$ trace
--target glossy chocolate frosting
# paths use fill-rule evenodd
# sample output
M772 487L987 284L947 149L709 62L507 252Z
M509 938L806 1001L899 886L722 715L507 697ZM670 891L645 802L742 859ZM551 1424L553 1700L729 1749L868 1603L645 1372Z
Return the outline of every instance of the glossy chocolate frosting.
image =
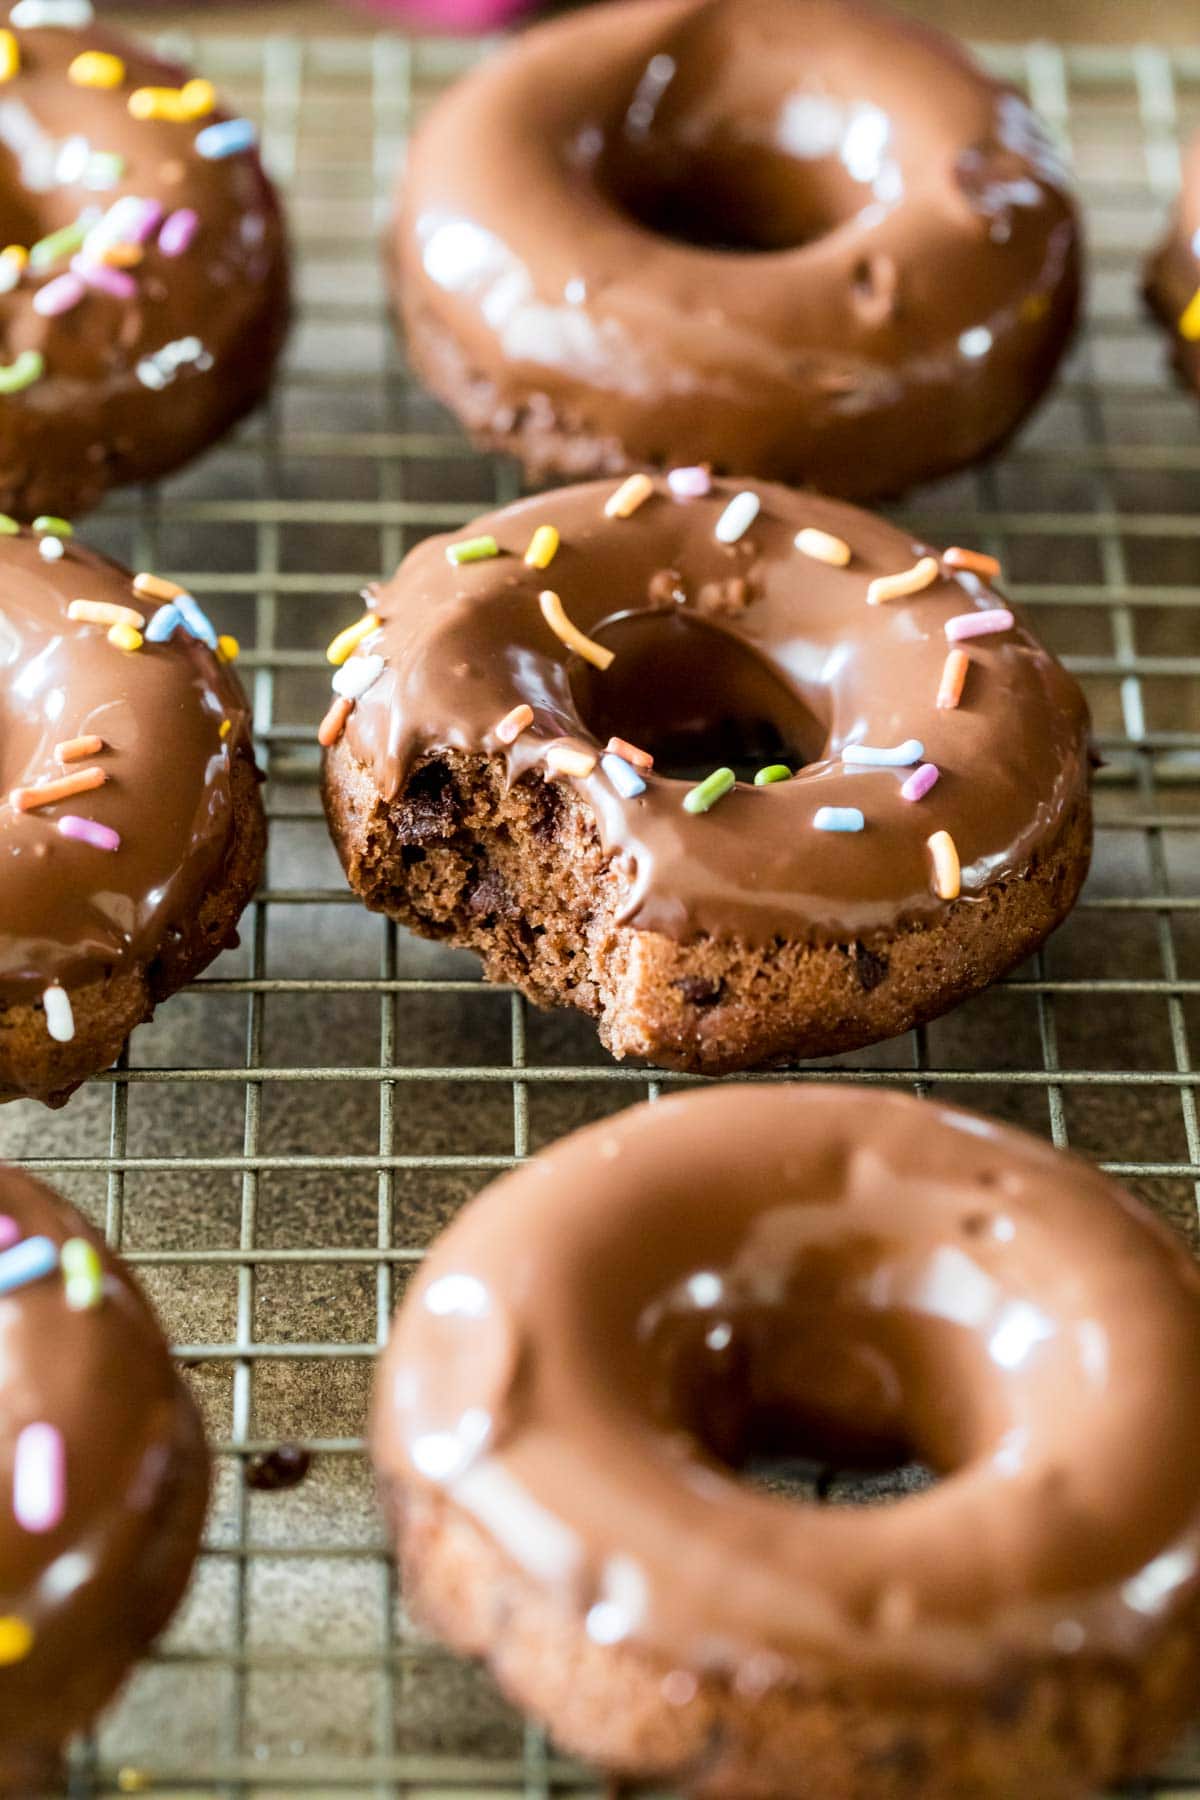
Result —
M473 73L436 106L411 145L394 242L396 288L424 374L478 426L480 384L494 391L491 439L517 438L528 460L583 473L634 464L700 460L861 498L889 493L980 456L1012 431L1047 382L1074 322L1079 284L1079 227L1067 177L1042 128L1018 93L991 80L947 38L859 0L623 0L536 28ZM445 338L462 366L451 380Z
M39 1795L60 1791L51 1778L59 1746L90 1722L167 1619L181 1596L198 1546L207 1495L207 1457L197 1409L173 1367L158 1324L132 1276L85 1221L46 1188L16 1170L0 1170L0 1279L9 1282L10 1259L34 1238L48 1251L49 1272L0 1293L0 1354L3 1370L3 1427L0 1438L0 1791ZM100 1285L88 1306L68 1284L58 1253L70 1239L90 1245ZM39 1483L24 1458L41 1459L23 1435L34 1426L56 1439L61 1480Z
M988 1681L1012 1657L1134 1657L1194 1611L1200 1589L1200 1272L1169 1232L1094 1169L980 1117L879 1090L765 1084L721 1087L637 1108L567 1138L469 1204L434 1249L404 1300L381 1369L372 1419L375 1461L392 1492L441 1493L603 1643L641 1643L685 1671L722 1670L761 1689L775 1679L836 1680L842 1670L884 1685ZM943 1479L923 1493L872 1507L823 1507L779 1498L736 1478L748 1456L793 1455L847 1469L919 1459Z
M469 524L458 537L493 534L502 554L457 568L448 561L446 536L423 541L368 602L383 622L352 658L382 658L382 670L356 704L345 729L350 750L372 773L386 801L398 795L418 760L448 748L505 757L510 780L542 779L548 747L574 746L600 755L611 733L657 756L643 794L624 798L600 761L588 777L563 776L589 804L621 890L620 921L685 940L702 933L767 945L774 937L836 943L944 914L948 903L934 893L928 838L947 830L957 846L966 901L1029 869L1060 832L1065 811L1087 804L1087 710L1078 686L1022 625L966 643L971 660L960 705L937 709L949 618L1003 606L1002 598L976 575L943 567L939 580L909 598L868 606L868 582L912 567L929 549L892 524L836 502L770 485L716 481L708 497L677 501L663 482L628 520L604 516L613 483L586 484L523 501ZM911 767L853 767L840 756L846 746L892 747L913 738L940 772L936 787L915 803L900 794ZM603 673L570 652L544 621L537 596L547 587L560 594L568 619L616 655ZM716 766L733 764L745 778L708 812L694 816L681 804L693 783ZM760 499L760 513L737 544L718 543L714 527L732 497L748 490ZM837 535L853 552L848 568L835 568L797 551L793 538L807 526ZM555 525L562 542L548 569L531 569L521 560L536 525ZM866 827L855 835L814 828L820 808L860 808ZM507 747L495 726L521 702L533 709L533 724ZM752 786L756 765L777 762L799 772L795 780Z
M190 928L200 901L220 875L234 838L234 764L252 757L249 707L233 670L185 628L131 653L111 644L104 625L71 621L67 610L74 599L130 607L152 620L157 604L137 597L129 573L70 539L60 560L45 560L35 533L0 537L0 1001L32 1002L54 981L70 990L107 973L153 963L171 934ZM18 811L10 794L92 766L105 770L106 784L36 811ZM59 833L64 814L96 822L119 833L120 847L111 852ZM103 739L103 749L66 767L54 755L58 744L89 735Z
M1166 238L1147 263L1145 283L1147 300L1172 336L1172 357L1183 379L1200 391L1200 303L1196 298L1200 290L1200 133L1195 134L1185 153L1181 188L1177 210Z
M26 389L0 397L0 509L28 518L42 512L77 516L117 483L159 476L189 459L256 403L264 391L286 327L288 300L286 246L278 199L253 148L211 161L194 148L199 134L228 115L220 109L186 122L131 117L127 103L138 88L180 88L190 74L100 27L83 31L49 28L16 31L20 69L0 86L0 188L5 212L4 241L28 248L92 210L98 218L126 195L160 205L164 217L191 209L197 216L195 236L182 252L168 256L152 230L131 276L134 293L122 298L90 287L84 299L59 316L41 316L34 304L39 292L71 270L69 255L23 274L13 291L0 293L0 364L10 365L25 352L41 353L45 372ZM115 53L125 73L115 88L83 88L68 78L68 68L82 52ZM97 159L119 158L120 178L97 186Z

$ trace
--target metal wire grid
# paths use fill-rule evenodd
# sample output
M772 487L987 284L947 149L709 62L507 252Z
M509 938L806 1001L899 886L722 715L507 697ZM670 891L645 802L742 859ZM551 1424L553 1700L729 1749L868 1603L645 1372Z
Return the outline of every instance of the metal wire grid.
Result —
M360 911L341 886L317 813L311 731L326 689L320 647L346 615L357 586L395 565L412 540L517 492L513 471L469 451L437 408L408 384L384 316L372 241L413 114L478 48L381 41L210 40L175 44L259 116L271 168L291 192L301 274L302 319L269 413L169 489L118 498L88 529L93 540L138 564L181 573L242 636L273 827L269 880L245 920L244 945L136 1036L124 1059L53 1118L24 1105L0 1113L0 1151L51 1176L95 1215L150 1285L207 1410L220 1468L206 1550L185 1615L74 1768L78 1792L538 1796L600 1791L505 1711L485 1682L424 1642L405 1617L376 1521L360 1435L369 1366L407 1271L465 1194L569 1127L675 1082L607 1061L583 1021L529 1014L517 995L480 986L471 959L419 944ZM1025 87L1075 153L1093 220L1093 316L1058 393L1003 463L920 496L906 514L917 527L999 552L1017 596L1090 689L1103 755L1097 869L1076 915L1034 964L937 1025L836 1064L839 1078L951 1094L1090 1152L1197 1238L1200 1138L1190 1045L1200 996L1200 664L1195 635L1200 507L1200 429L1192 403L1169 387L1132 295L1132 270L1175 188L1181 131L1200 120L1200 52L1060 50L1037 45L985 54ZM244 1479L250 1460L285 1438L316 1453L310 1479L289 1493L259 1494ZM1185 1749L1145 1793L1200 1793L1200 1751Z

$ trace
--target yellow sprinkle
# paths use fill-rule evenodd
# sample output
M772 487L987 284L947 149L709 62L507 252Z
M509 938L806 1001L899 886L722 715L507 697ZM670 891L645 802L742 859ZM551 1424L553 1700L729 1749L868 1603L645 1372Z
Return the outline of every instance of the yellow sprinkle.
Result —
M163 120L173 122L183 122L188 116L183 107L181 90L162 87L142 87L130 94L127 105L129 113L138 120Z
M26 247L18 244L10 244L4 248L2 253L3 257L15 262L22 270L29 262L29 252Z
M140 650L143 644L142 633L129 624L114 624L107 633L108 641L123 652L134 652Z
M29 1655L34 1640L31 1628L24 1620L12 1615L2 1615L0 1619L0 1665L7 1666L21 1661Z
M165 602L174 600L185 591L178 585L156 575L144 572L135 575L132 585L134 592L141 597Z
M849 564L852 554L850 546L840 538L817 528L808 527L801 530L794 539L795 548L807 556L833 566L844 567Z
M646 473L634 473L607 500L604 507L605 515L611 518L628 518L650 498L654 491L654 483Z
M0 33L0 81L7 81L18 73L20 65L20 56L18 43L15 35L10 29L2 29Z
M231 729L231 721L227 718L223 720L219 729L219 735L223 742L230 735Z
M109 89L117 87L123 81L125 74L125 64L119 56L100 51L83 52L74 58L68 69L69 80L76 85L91 88Z
M545 762L552 772L581 778L589 776L595 768L597 759L594 754L564 746L555 746L546 751Z
M561 641L581 657L602 671L607 670L614 658L614 653L586 636L566 616L560 597L552 591L546 590L539 595L539 603L542 614L550 628Z
M959 855L953 838L946 830L939 830L928 839L927 845L933 860L934 876L933 887L938 897L947 901L957 899L961 890L961 876Z
M1178 327L1181 334L1188 342L1200 341L1200 289L1198 289L1180 317Z
M67 612L68 619L74 622L101 624L108 626L124 625L139 629L144 626L145 620L142 614L134 609L109 603L78 599L70 602Z
M149 1772L129 1766L121 1768L117 1774L117 1787L122 1794L139 1794L145 1792L152 1784L153 1778Z
M559 547L560 539L557 529L553 525L543 524L536 528L525 553L524 561L527 566L538 569L545 569L553 559Z
M362 641L379 627L380 619L376 613L368 611L361 618L338 634L329 645L326 652L328 662L335 666L343 665Z
M179 91L179 100L185 118L196 119L206 116L214 110L216 103L216 93L212 83L205 78L192 78Z
M940 567L937 559L931 556L924 556L911 568L893 575L874 579L869 583L866 596L868 605L876 605L915 594L930 586L940 576Z
M240 644L237 638L228 634L223 634L218 637L217 648L217 654L219 659L224 662L234 662L240 654Z

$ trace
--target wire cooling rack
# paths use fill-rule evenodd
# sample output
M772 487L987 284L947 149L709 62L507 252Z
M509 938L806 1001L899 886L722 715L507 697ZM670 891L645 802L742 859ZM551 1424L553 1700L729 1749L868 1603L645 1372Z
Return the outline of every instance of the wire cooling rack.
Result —
M419 1796L598 1794L596 1778L565 1763L497 1700L486 1678L427 1644L403 1612L375 1510L361 1434L372 1359L409 1269L467 1194L561 1132L670 1084L607 1059L584 1020L533 1014L511 992L481 986L473 959L407 938L348 899L318 813L312 729L328 697L322 645L356 611L356 589L395 565L414 540L517 493L512 469L471 452L440 410L408 382L385 316L374 242L411 119L479 48L361 40L173 40L260 120L268 162L290 193L299 267L301 318L269 411L165 489L120 496L87 526L90 539L129 562L182 576L243 643L272 820L268 883L244 921L244 943L136 1035L124 1059L53 1116L23 1103L0 1111L0 1153L45 1173L104 1225L149 1286L205 1409L219 1465L205 1552L183 1614L74 1766L78 1793ZM1033 45L984 55L1024 87L1073 152L1090 211L1091 321L1056 392L1003 462L917 495L903 515L931 536L977 544L1002 556L1013 592L1089 689L1102 754L1096 867L1078 911L1035 962L930 1028L836 1063L838 1077L954 1097L1092 1154L1197 1241L1200 1127L1191 1050L1200 1006L1200 412L1164 376L1160 341L1139 316L1134 274L1177 184L1180 135L1200 121L1200 52L1069 50ZM258 1469L281 1442L303 1445L313 1464L300 1484L266 1491ZM1200 1746L1139 1792L1200 1794Z

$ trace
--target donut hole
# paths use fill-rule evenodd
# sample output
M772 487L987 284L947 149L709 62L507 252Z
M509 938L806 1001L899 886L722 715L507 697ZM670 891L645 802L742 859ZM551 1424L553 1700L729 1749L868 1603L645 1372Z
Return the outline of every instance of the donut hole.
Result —
M771 664L744 641L695 616L679 612L619 613L595 628L592 635L615 655L605 672L580 661L571 668L572 695L583 726L602 744L615 735L654 756L656 774L694 783L721 766L731 767L740 781L753 781L756 771L771 763L784 763L794 771L819 757L827 737L827 725L808 698L786 683Z

